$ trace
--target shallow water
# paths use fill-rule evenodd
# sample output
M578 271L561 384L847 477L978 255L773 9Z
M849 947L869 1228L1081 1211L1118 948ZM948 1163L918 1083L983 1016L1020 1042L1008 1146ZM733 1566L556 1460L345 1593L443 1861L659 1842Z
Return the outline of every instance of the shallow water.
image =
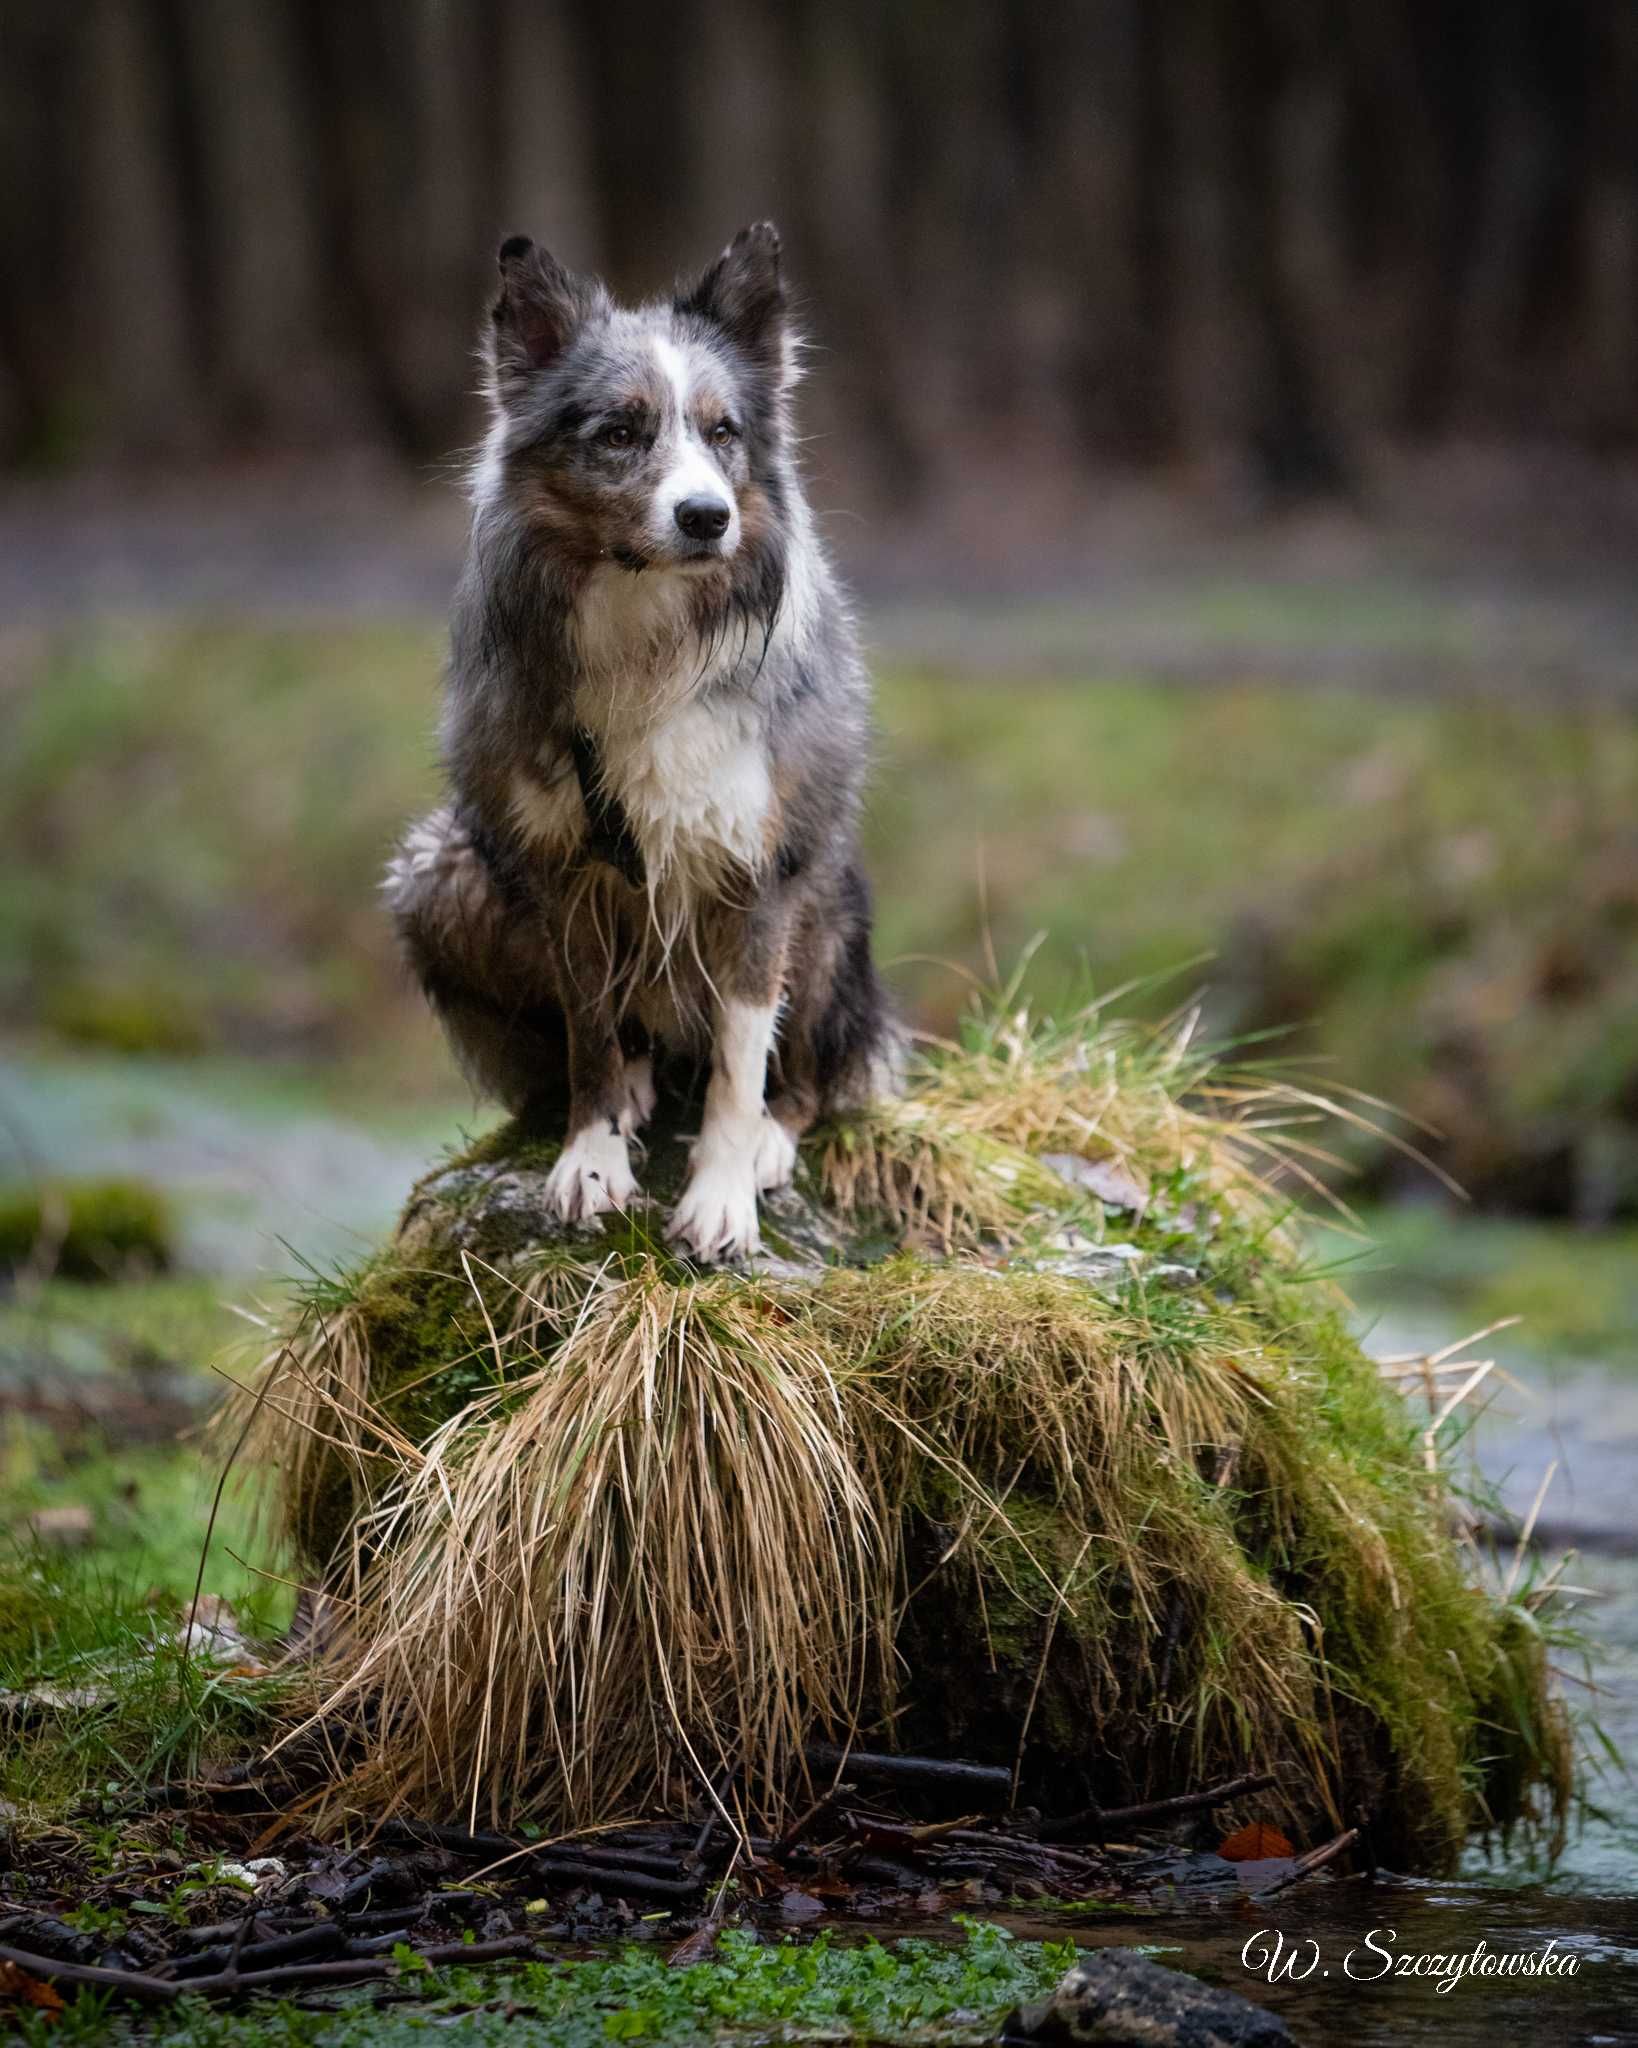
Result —
M1328 1884L1317 1880L1278 1899L1150 1914L1100 1916L1096 1931L1076 1930L1081 1946L1150 1944L1161 1963L1186 1969L1282 2013L1302 2043L1339 2040L1360 2048L1425 2040L1454 2048L1498 2048L1527 2038L1547 2048L1638 2042L1638 1909L1632 1898L1558 1893L1534 1885L1504 1889L1482 1884L1346 1879ZM1474 1951L1481 1943L1495 1956L1518 1951L1559 1961L1563 1974L1524 1977L1466 1975L1444 1988L1436 1975L1398 1975L1398 1968L1435 1969L1434 1959ZM1006 1919L1020 1936L1062 1938L1063 1926L1048 1916Z

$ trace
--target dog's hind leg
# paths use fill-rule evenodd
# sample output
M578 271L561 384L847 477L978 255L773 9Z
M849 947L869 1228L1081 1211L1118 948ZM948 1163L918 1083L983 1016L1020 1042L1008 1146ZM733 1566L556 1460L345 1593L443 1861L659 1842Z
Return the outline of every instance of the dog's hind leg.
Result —
M469 831L447 806L412 826L389 865L384 890L408 959L450 1041L459 1063L476 1090L534 1123L560 1118L569 1091L566 1034L544 939L521 906L508 901Z
M567 1039L569 1105L566 1143L548 1178L545 1195L548 1207L565 1222L587 1221L607 1211L626 1209L638 1192L630 1161L629 1135L645 1109L644 1095L622 1043L609 981L607 952L591 918L553 908L548 914L553 955L561 964L560 996Z

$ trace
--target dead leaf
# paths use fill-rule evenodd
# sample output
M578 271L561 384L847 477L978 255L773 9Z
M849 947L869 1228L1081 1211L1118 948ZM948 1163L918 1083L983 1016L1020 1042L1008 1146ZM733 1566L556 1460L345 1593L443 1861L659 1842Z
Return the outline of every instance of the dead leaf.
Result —
M722 1924L714 1919L709 1919L670 1951L666 1959L669 1967L681 1968L706 1960L711 1954L722 1931Z
M1294 1846L1282 1833L1268 1824L1260 1821L1248 1824L1229 1835L1219 1846L1217 1854L1230 1862L1245 1862L1276 1858L1292 1858L1295 1854Z
M53 2015L64 2011L65 2001L52 1985L34 1976L17 1964L9 1962L0 1962L0 2000L32 2007Z

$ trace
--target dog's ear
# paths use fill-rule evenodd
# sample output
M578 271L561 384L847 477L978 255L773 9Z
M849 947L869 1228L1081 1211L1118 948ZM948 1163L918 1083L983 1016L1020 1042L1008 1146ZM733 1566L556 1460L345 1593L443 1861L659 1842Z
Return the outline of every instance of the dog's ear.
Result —
M488 345L498 394L503 398L559 356L579 327L606 302L601 285L576 277L527 236L512 236L501 244L497 256L501 288L492 308Z
M719 326L749 358L775 371L782 369L785 355L786 294L781 274L781 242L773 223L765 221L743 228L723 253L692 286L678 292L674 307L679 314L699 316Z

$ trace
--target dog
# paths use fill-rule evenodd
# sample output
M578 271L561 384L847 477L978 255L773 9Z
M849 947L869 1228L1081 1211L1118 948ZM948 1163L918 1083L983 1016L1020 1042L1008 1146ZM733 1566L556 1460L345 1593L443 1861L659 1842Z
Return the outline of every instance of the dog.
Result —
M442 737L449 800L409 831L390 866L386 893L409 959L470 1081L515 1113L539 1121L567 1101L567 1133L544 1192L554 1218L573 1225L628 1207L638 1193L631 1155L669 1054L710 1064L701 1124L668 1237L699 1263L742 1261L760 1250L758 1196L790 1181L799 1137L817 1119L896 1086L900 1036L871 955L872 908L856 837L869 737L869 688L853 621L814 528L797 467L790 402L799 367L775 229L767 222L744 229L714 263L668 298L628 309L522 236L499 247L499 289L482 344L491 426L473 472L470 554L454 601Z

